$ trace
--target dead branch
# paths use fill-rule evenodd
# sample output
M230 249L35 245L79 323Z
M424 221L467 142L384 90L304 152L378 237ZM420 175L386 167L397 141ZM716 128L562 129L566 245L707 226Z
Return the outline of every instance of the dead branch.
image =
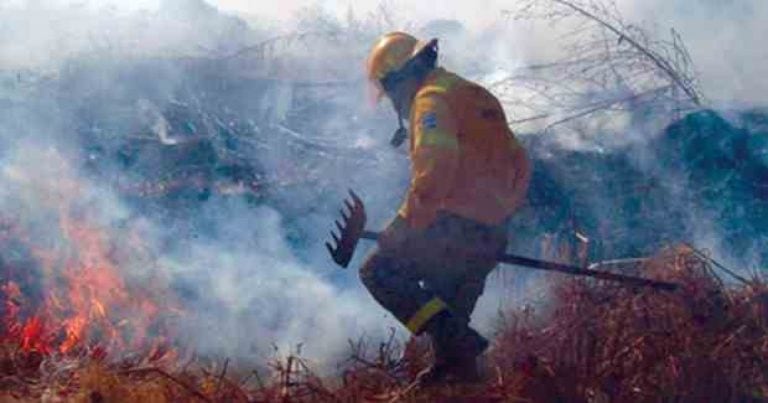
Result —
M679 71L672 66L665 58L646 46L643 46L630 35L595 15L580 7L573 2L565 0L550 0L556 3L561 4L568 7L587 18L597 23L604 28L613 33L618 37L619 42L625 41L642 54L646 56L680 88L685 92L692 102L696 105L701 105L701 101L696 89L691 87L681 75ZM673 37L677 44L680 38L673 29ZM690 58L685 47L680 47L684 52L685 57L689 60Z
M563 53L555 60L539 62L517 69L506 78L493 83L492 87L500 94L505 104L523 111L523 117L511 120L512 125L546 120L545 130L575 122L589 116L631 112L645 108L674 112L701 107L703 98L697 86L691 58L679 34L672 28L669 40L656 39L644 28L625 22L612 0L528 0L520 3L517 10L505 12L516 19L541 19L567 28L559 43Z

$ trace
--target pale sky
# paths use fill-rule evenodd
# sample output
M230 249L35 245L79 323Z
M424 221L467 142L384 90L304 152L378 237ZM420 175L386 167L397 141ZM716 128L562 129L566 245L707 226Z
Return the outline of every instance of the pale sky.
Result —
M355 13L364 14L373 10L382 3L391 5L391 9L406 14L409 19L419 20L440 19L456 19L471 27L478 27L500 18L501 12L505 5L510 5L509 1L496 0L456 1L439 1L441 7L435 7L436 2L429 1L385 0L281 0L278 7L275 1L255 0L205 0L222 10L245 13L282 21L286 21L298 11L305 7L320 5L325 9L343 16L351 6Z

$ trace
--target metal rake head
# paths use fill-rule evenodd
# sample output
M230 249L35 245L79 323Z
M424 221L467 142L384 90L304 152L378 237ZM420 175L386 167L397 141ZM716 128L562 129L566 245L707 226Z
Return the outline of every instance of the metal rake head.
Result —
M326 242L325 244L333 260L341 267L346 268L351 260L355 249L363 233L367 218L364 205L361 199L351 190L349 190L351 200L344 200L344 204L348 211L345 215L345 210L339 210L342 217L342 224L338 220L334 222L339 232L338 236L332 230L330 234L334 242Z

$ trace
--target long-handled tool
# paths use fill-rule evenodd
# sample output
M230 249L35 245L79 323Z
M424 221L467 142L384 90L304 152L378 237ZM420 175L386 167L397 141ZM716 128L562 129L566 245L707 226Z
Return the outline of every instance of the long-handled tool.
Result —
M342 267L346 268L351 260L355 249L360 239L378 240L379 233L364 230L367 218L363 202L354 192L350 190L351 201L346 199L344 203L348 212L340 211L342 218L342 222L334 221L340 235L330 232L334 242L333 246L329 241L325 244L333 260ZM561 272L574 275L587 276L603 280L618 281L633 286L650 287L662 290L673 291L679 288L677 284L593 269L524 257L510 254L503 254L497 259L501 263L524 266L535 269Z

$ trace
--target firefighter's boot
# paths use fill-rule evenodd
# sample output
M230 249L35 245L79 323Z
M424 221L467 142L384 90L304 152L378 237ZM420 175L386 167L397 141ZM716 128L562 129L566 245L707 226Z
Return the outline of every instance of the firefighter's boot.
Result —
M480 379L477 367L476 358L484 352L489 346L489 341L469 326L465 321L445 311L433 319L427 326L426 331L431 337L434 354L434 363L419 375L419 380L422 385L426 385L447 382L474 382Z

